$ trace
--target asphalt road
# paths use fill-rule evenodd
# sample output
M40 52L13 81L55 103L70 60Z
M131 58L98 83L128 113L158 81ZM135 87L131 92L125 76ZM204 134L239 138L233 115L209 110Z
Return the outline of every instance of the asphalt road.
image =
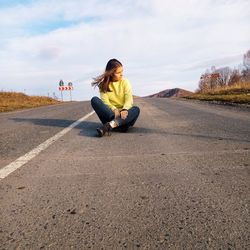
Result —
M144 99L138 98L135 103L141 108L141 114L137 123L128 133L113 132L111 136L97 138L95 128L100 124L95 114L74 128L20 168L0 181L0 249L224 249L250 249L250 112L242 109L186 101L165 99ZM77 102L16 112L0 114L0 169L22 156L92 110L89 102Z

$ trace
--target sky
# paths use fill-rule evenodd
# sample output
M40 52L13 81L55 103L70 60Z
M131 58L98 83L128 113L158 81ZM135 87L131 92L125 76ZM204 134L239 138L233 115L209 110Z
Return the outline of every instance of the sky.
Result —
M100 0L0 0L0 91L14 91L23 92L30 95L45 95L61 97L61 93L58 89L60 79L66 84L72 81L74 89L72 95L73 100L90 100L92 96L99 95L98 89L94 89L91 85L93 78L103 73L109 59L115 58L122 62L124 70L124 77L130 80L134 95L145 96L170 88L181 88L192 91L196 91L201 74L213 66L217 68L226 66L235 67L242 63L244 53L250 49L250 0L244 0ZM63 91L63 100L70 100L69 91Z

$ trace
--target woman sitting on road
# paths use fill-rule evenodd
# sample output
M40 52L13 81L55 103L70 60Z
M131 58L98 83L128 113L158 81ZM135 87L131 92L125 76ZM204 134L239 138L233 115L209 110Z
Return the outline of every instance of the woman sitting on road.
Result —
M139 115L140 111L139 107L133 105L133 99L131 86L128 80L123 78L123 68L122 63L115 59L108 60L104 74L94 78L94 82L92 82L92 86L98 86L99 88L101 100L97 97L93 97L91 100L91 104L96 113L103 124L104 125L96 129L100 138L106 133L110 135L110 131L113 129L120 131L125 132L127 131L129 127L134 125Z

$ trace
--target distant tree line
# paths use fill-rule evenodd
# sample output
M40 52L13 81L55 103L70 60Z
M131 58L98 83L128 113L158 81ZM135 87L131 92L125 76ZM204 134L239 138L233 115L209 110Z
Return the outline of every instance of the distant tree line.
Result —
M249 82L250 84L250 50L249 50L244 54L243 59L243 64L238 67L238 69L235 69L237 68L232 69L229 67L225 67L216 69L214 65L213 67L212 65L211 70L206 70L206 72L201 75L199 82L198 92L206 92L210 90L212 90L219 87L223 87L230 86L240 83L244 83Z

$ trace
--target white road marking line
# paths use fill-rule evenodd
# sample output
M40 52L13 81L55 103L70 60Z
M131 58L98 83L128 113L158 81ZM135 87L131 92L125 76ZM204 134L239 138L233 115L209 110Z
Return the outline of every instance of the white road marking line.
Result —
M55 135L44 142L29 152L15 160L15 161L6 166L1 169L0 170L0 180L3 179L16 170L25 164L33 158L35 157L41 152L47 148L65 134L85 120L89 117L95 112L93 111L73 123L68 127L59 132Z

